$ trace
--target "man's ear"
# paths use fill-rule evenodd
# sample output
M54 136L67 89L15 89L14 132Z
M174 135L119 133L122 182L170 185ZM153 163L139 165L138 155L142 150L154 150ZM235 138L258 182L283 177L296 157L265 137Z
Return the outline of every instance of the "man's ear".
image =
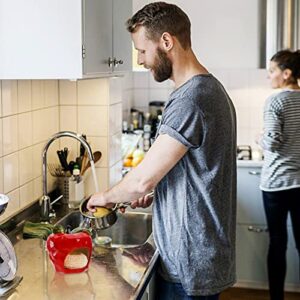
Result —
M173 48L174 44L174 39L168 32L164 32L161 37L160 42L162 47L165 51L169 51Z

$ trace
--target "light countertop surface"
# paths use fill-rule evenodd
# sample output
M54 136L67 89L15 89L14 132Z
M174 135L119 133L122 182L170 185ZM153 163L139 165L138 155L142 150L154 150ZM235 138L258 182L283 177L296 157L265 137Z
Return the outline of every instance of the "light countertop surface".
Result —
M237 160L237 167L262 167L263 165L263 160Z
M143 263L137 262L129 252L125 252L121 249L106 249L98 247L96 253L92 259L87 272L76 274L65 274L55 272L54 268L45 249L45 242L38 239L21 240L14 245L18 261L18 275L23 276L23 280L13 293L9 296L0 299L40 300L45 299L65 300L70 299L74 300L105 299L109 300L136 299L143 284L149 275L150 270L157 259L158 255L152 245L153 241L151 237L144 245L129 251L133 251L134 255L140 255L148 259L147 263Z

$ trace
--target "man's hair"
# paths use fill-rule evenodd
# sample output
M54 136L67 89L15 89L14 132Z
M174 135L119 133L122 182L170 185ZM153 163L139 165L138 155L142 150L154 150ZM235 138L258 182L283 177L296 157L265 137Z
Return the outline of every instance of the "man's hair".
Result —
M126 24L128 31L132 33L136 31L139 26L144 26L146 30L146 34L147 38L154 41L158 41L162 34L166 32L177 38L183 49L188 49L191 45L191 24L189 19L187 15L176 5L163 2L155 2L147 5L133 15L133 17L128 20Z

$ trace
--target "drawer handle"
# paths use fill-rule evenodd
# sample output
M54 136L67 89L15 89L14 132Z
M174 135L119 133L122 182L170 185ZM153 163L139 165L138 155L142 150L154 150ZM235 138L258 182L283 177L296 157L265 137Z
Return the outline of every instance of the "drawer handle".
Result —
M261 175L261 173L257 171L249 171L248 173L251 175Z
M248 226L248 231L257 233L268 232L268 228L264 227L266 228L261 228L252 226Z

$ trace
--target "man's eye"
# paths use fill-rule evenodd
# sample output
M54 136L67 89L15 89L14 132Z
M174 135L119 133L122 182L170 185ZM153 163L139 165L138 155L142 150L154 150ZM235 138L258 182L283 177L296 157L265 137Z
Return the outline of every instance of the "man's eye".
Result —
M145 50L140 50L141 55L142 54L145 54Z

